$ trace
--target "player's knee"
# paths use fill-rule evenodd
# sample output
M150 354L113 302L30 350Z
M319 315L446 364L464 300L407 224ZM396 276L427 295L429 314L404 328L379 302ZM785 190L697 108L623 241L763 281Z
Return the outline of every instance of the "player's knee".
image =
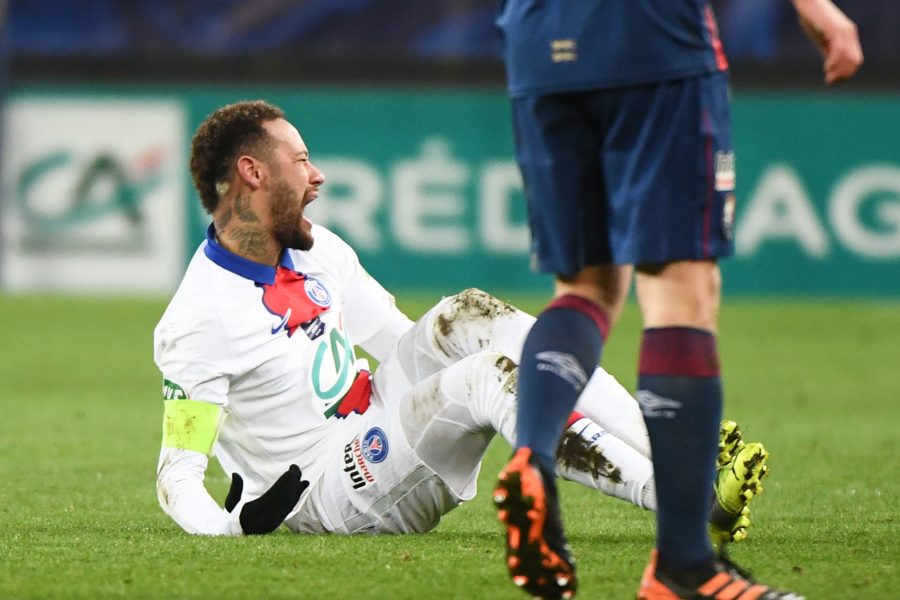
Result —
M515 375L518 367L517 363L504 353L492 350L480 353L481 358L495 373L498 377L507 378Z
M513 428L515 420L515 398L518 376L518 365L504 353L492 350L475 353L460 362L454 367L465 371L461 377L454 377L452 381L457 391L456 397L465 405L476 429L490 428L505 435L510 433L503 428L512 415Z
M450 323L473 320L491 320L499 316L513 312L515 308L479 288L468 288L456 294L445 299L440 313L440 317Z
M477 353L469 358L468 379L473 389L478 389L489 392L496 391L502 391L515 394L517 384L518 364L500 351L488 350Z
M661 327L677 325L690 326L714 331L718 320L721 286L721 276L717 265L710 261L681 261L662 266L655 270L644 267L639 268L637 279L638 300L644 317L644 324L648 327Z
M516 312L514 307L477 288L468 288L454 295L444 299L440 304L433 320L433 334L438 343L438 348L442 346L442 341L452 339L456 336L470 332L472 326L488 325L493 319Z

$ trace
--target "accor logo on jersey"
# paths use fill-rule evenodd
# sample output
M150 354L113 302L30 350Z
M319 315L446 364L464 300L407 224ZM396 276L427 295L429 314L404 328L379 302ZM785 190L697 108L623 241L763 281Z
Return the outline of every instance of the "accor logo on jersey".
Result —
M258 284L263 290L262 302L268 311L281 319L273 324L271 331L273 335L283 330L287 331L289 337L300 326L310 339L314 340L324 333L325 328L318 316L331 306L331 297L328 291L320 281L284 267L277 267L274 285Z

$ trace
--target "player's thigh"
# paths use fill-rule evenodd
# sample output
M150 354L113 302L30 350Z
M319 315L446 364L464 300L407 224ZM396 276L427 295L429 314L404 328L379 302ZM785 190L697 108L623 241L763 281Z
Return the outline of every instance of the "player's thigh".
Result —
M606 235L606 193L600 159L602 131L584 93L521 96L513 99L512 104L517 161L522 175L532 238L531 250L533 266L541 272L573 276L588 265L601 264L609 261L610 251Z
M702 329L713 332L717 330L718 315L720 302L721 276L718 264L711 260L685 260L658 265L638 267L635 287L645 326L649 328L656 327L684 326Z
M665 263L680 260L721 258L733 254L732 229L734 206L734 161L731 141L727 75L722 72L656 84L611 90L598 98L608 119L603 151L604 168L612 214L610 229L613 262L634 264Z
M612 324L617 322L629 293L633 270L632 265L618 265L610 263L587 266L574 276L569 277L557 275L554 286L554 296L575 295L591 299L604 309Z
M318 533L327 532L344 534L365 533L408 533L428 531L437 525L442 515L457 505L459 501L436 474L413 451L407 442L399 418L399 411L388 408L384 410L372 409L361 416L357 427L351 429L336 447L332 445L326 456L321 457L325 464L323 475L311 485L298 512L286 521L289 528L299 532Z

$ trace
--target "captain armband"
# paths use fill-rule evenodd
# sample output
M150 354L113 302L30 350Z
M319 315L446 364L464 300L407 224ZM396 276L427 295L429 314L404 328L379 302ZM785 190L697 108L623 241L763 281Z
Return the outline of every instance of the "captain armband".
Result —
M162 446L168 448L192 450L209 456L217 436L222 416L222 409L217 405L205 402L187 399L169 399L164 401L164 414Z

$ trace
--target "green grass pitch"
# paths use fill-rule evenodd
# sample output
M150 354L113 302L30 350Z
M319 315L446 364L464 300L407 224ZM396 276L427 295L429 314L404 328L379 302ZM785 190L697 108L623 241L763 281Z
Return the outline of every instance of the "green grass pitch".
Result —
M305 598L478 599L525 598L507 579L503 565L501 533L487 493L509 449L496 441L485 460L478 498L452 513L432 533L409 536L297 536L282 530L271 536L217 539L187 536L156 505L154 480L161 421L161 381L151 358L152 329L164 307L164 300L84 299L0 296L0 598ZM763 440L772 454L765 493L754 503L751 537L731 551L762 580L800 591L815 599L899 597L900 440L900 303L727 301L723 307L721 348L726 388L726 414L740 422L747 438ZM562 484L563 509L581 575L581 598L632 598L653 539L653 515L570 484ZM631 305L605 351L604 365L632 388L639 318ZM401 305L416 316L433 301L422 294L401 298ZM211 492L221 501L228 484L217 467L207 479ZM527 308L539 308L540 298L512 298Z

